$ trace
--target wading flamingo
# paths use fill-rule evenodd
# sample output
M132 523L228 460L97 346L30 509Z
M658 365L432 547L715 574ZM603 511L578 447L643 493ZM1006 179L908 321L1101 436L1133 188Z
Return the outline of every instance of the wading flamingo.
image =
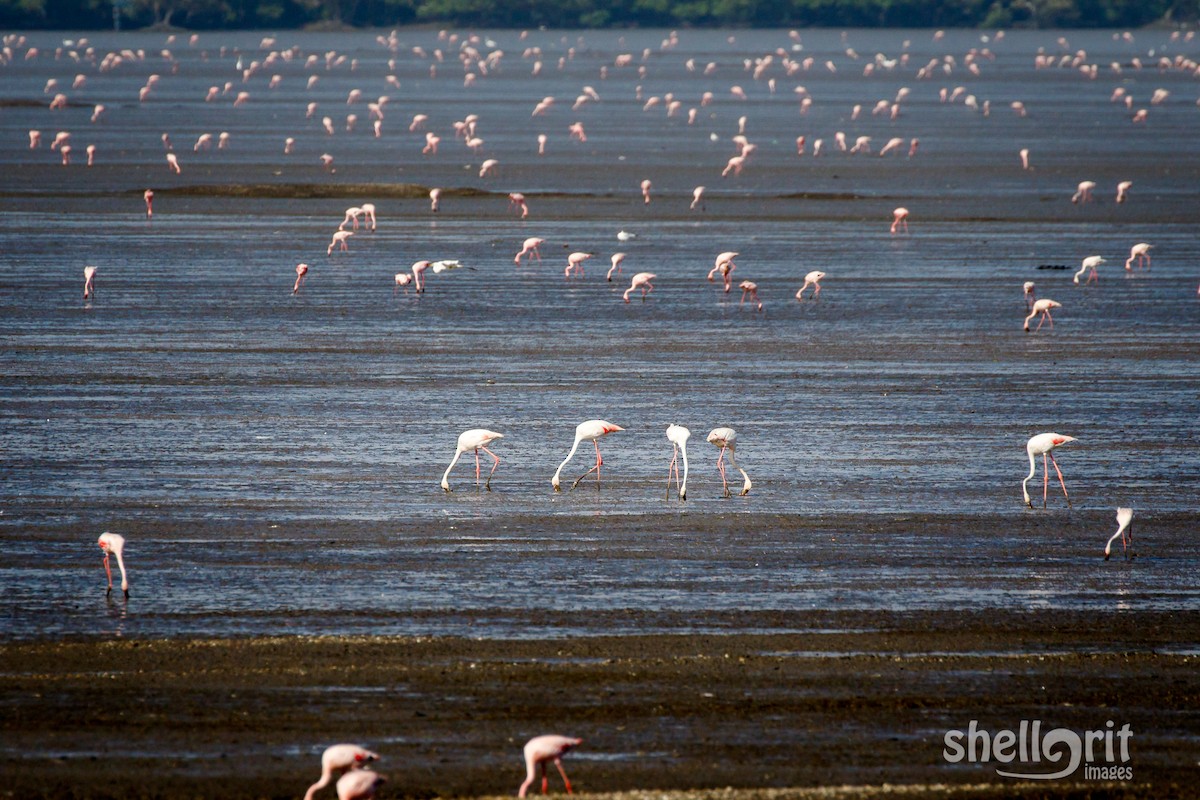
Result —
M322 755L322 774L319 780L307 789L304 800L311 800L316 792L330 783L335 772L343 771L352 772L360 769L370 762L379 759L378 755L357 745L351 744L338 744L326 748Z
M714 282L714 275L720 272L723 278L724 290L727 294L732 286L732 281L731 274L737 265L732 260L740 254L737 252L727 251L721 253L716 257L713 269L708 274L706 279L710 282Z
M309 269L309 265L302 263L298 263L295 269L297 275L292 292L293 295L297 294L302 284Z
M560 484L560 475L561 471L574 455L580 443L584 441L590 441L594 443L596 451L596 464L572 483L572 491L591 472L596 472L597 489L600 485L600 469L603 463L598 444L598 439L610 433L625 430L621 427L604 420L594 419L582 423L577 426L573 445L568 455L559 466L552 479L552 485L555 491L561 491Z
M364 769L348 772L339 779L336 785L338 800L371 800L375 797L377 789L387 780L383 775Z
M1043 507L1046 508L1048 488L1048 469L1046 463L1047 457L1054 466L1069 507L1070 503L1061 472L1051 452L1056 447L1076 440L1076 438L1055 433L1042 433L1029 438L1026 448L1030 464L1030 472L1022 483L1022 488L1025 502L1030 508L1034 507L1026 486L1028 481L1033 478L1036 472L1036 462L1035 457L1039 455L1043 456L1043 473L1044 477L1043 496Z
M1083 181L1078 184L1076 192L1072 195L1071 202L1076 204L1085 203L1092 201L1092 192L1096 186L1095 181Z
M330 243L327 249L327 255L331 255L335 247L344 252L348 252L347 240L353 235L353 231L338 230L334 232Z
M1128 180L1119 182L1117 186L1117 193L1114 201L1119 204L1125 202L1128 196L1128 192L1134 182Z
M641 287L642 299L644 301L649 292L653 290L653 284L650 282L657 277L655 274L644 272L633 275L631 286L624 292L623 297L625 304L630 302L629 295Z
M527 742L523 752L527 771L527 775L518 792L519 797L524 798L529 788L536 779L539 765L542 773L542 794L548 791L548 778L546 772L547 761L554 763L563 779L568 795L573 793L571 785L562 765L561 758L572 749L583 743L583 739L554 735L542 735L534 738Z
M153 206L154 192L150 189L146 189L143 196L146 206L146 215L148 219L153 216Z
M902 227L905 233L908 233L907 217L909 214L909 210L903 207L899 207L893 210L894 218L890 231L893 235Z
M611 259L611 265L605 279L610 282L612 281L612 276L615 272L618 274L622 274L621 265L626 256L626 254L622 252L612 254Z
M1137 266L1142 267L1149 268L1151 261L1149 251L1154 246L1148 243L1138 243L1131 247L1130 255L1125 264L1126 271L1132 271L1132 266L1135 260L1137 261Z
M744 484L739 496L745 496L751 491L752 484L747 474L736 462L735 453L737 434L732 428L723 427L712 430L707 437L707 441L720 448L720 453L718 457L717 466L722 478L723 486L723 497L731 497L728 486L725 467L723 461L725 453L728 452L730 463L744 476Z
M739 307L743 304L747 296L750 296L752 302L756 303L758 312L763 310L763 305L757 294L757 284L751 281L747 280L741 282L738 287L743 290L742 296L739 302Z
M83 299L86 300L94 298L95 292L94 277L97 271L97 267L89 265L85 267L83 271L85 283Z
M497 468L500 460L494 453L487 448L488 443L504 437L502 434L484 429L472 429L464 432L458 437L455 455L444 473L441 483L442 488L447 492L451 492L448 476L462 454L473 451L475 456L477 487L480 479L480 468L479 451L482 450L495 460L485 485L485 490L490 491L490 480Z
M1119 526L1117 531L1106 543L1104 552L1106 562L1110 557L1111 545L1116 538L1121 537L1124 555L1129 559L1135 558L1135 554L1129 553L1132 546L1132 529L1131 525L1133 510L1127 507L1118 507L1116 511L1116 518Z
M1034 316L1041 314L1042 316L1035 331L1040 329L1042 323L1048 320L1052 329L1053 327L1053 321L1049 311L1053 308L1061 308L1061 304L1055 301L1044 298L1035 301L1032 306L1029 315L1025 318L1024 325L1024 330L1027 332L1031 331L1029 325Z
M1025 296L1027 306L1027 310L1031 310L1036 299L1035 294L1036 287L1034 281L1026 281L1023 285L1024 296Z
M126 599L129 597L129 584L123 559L123 550L126 542L122 535L106 532L101 534L97 542L103 553L103 562L107 577L107 589L106 596L111 596L113 584L109 556L115 556L121 576L121 588Z
M568 257L568 263L564 275L569 278L573 271L582 278L583 274L583 262L592 257L592 254L583 252L573 252Z
M1102 257L1097 255L1086 257L1082 262L1081 269L1074 275L1073 282L1079 285L1081 276L1088 272L1086 283L1090 283L1094 281L1098 281L1098 275L1096 267L1107 261Z
M685 501L688 475L688 463L686 451L686 443L692 433L687 427L671 424L666 428L666 436L673 446L673 453L668 472L668 480L665 498L669 500L671 484L673 474L678 487L678 497L680 501ZM678 469L678 457L682 450L683 472L681 480Z
M531 237L524 240L522 248L516 255L514 259L514 263L519 264L523 256L527 256L531 262L534 258L540 261L540 257L539 246L545 242L543 238Z
M814 288L812 299L817 299L820 292L820 280L825 277L826 273L814 270L806 274L804 283L795 295L798 300L803 300L803 291L810 286Z

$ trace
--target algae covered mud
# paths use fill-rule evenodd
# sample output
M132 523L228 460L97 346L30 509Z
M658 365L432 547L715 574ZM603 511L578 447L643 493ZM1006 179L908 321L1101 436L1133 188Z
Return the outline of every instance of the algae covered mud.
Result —
M72 35L31 33L2 67L0 129L0 339L0 539L4 542L3 773L10 797L299 796L325 743L358 739L382 752L392 795L511 793L518 784L522 738L553 730L587 738L570 765L579 789L769 789L900 784L931 797L946 783L977 795L1165 796L1195 782L1196 680L1200 382L1195 81L1186 69L1199 45L1166 32L1098 33L845 32L490 32L468 46L505 55L467 82L450 56L462 43L415 32L228 36L223 40L96 34L94 63ZM1106 732L1132 726L1131 777L1107 781L1079 774L1033 785L996 775L997 760L946 758L949 730ZM625 428L603 439L603 482L556 495L549 484L580 422L597 417ZM1047 430L1077 438L1055 452L1071 496L1023 505L1027 438ZM448 495L438 485L463 429L502 431L490 493L460 461ZM737 460L755 482L750 495L725 499L706 431L726 424L738 430ZM97 535L106 529L126 536L131 599L106 601ZM690 426L688 501L667 494L668 423ZM725 251L737 251L735 279L756 282L763 312L704 278ZM325 250L347 207L376 204L378 230L356 230L345 253ZM1101 558L1118 505L1134 508L1134 560ZM1058 303L1052 327L1024 334L1024 281ZM418 260L458 259L420 295L393 280ZM636 272L657 275L647 300L620 301ZM1104 256L1097 284L1073 283L1072 273L1088 255ZM826 272L819 300L793 298L809 270ZM1150 268L1122 269L1137 242L1153 244ZM453 131L472 114L484 144L469 149ZM582 279L562 277L572 252L592 253ZM587 445L563 473L566 486L593 463ZM513 262L527 237L542 237L541 260ZM755 145L739 174L720 174L745 143ZM95 297L81 303L85 265L97 265ZM909 209L907 235L888 231L897 206ZM1094 202L1070 202L1083 180L1096 182ZM112 70L98 67L107 50L133 54ZM48 144L69 131L70 165ZM510 209L509 193L524 193L530 217ZM872 153L840 151L838 132ZM299 262L310 266L299 293L291 294ZM182 168L167 170L163 133ZM625 271L603 280L615 252Z

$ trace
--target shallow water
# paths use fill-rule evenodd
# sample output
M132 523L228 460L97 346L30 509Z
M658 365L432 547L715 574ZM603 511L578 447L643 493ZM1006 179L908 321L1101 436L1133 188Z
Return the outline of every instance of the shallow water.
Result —
M683 32L676 48L659 50L664 33L492 32L502 66L468 88L450 57L435 77L410 47L438 48L435 32L405 32L394 56L368 34L280 34L302 54L251 76L247 106L203 102L207 86L241 82L236 59L263 60L258 34L202 35L198 46L171 45L179 73L158 56L162 35L89 36L97 50L144 47L150 56L107 73L52 55L60 34L29 35L43 55L2 67L7 106L0 118L0 327L6 363L0 390L0 577L9 588L8 633L19 636L381 632L502 636L661 630L802 629L807 610L1003 608L1200 608L1195 536L1200 463L1194 441L1200 402L1196 122L1194 77L1152 67L1158 55L1196 57L1200 46L1141 31L1131 44L1099 32L1068 35L1101 68L1095 81L1070 68L1033 70L1035 52L1060 52L1057 32L1009 33L974 78L960 66L979 33L848 32L854 62L837 32L803 32L797 57L814 56L813 68L787 77L775 56L775 93L743 69L743 61L795 45L785 31ZM394 182L445 188L438 215L421 199L358 196L276 199L187 194L188 187L252 183L345 185ZM555 495L548 484L580 421L600 416L627 428L602 440L603 485ZM1075 509L1051 492L1048 511L1024 509L1025 439L1048 429L1080 438L1057 452ZM453 495L438 488L459 431L479 426L505 432L491 493L475 491L468 457L452 473ZM133 600L105 605L94 537L106 528L127 535ZM727 424L739 430L737 457L755 483L749 497L723 499L706 431ZM688 502L664 501L670 422L691 427ZM1099 560L1117 505L1133 505L1140 557L1130 565ZM704 280L717 252L739 251L734 279L758 282L763 313ZM393 274L420 259L457 258L472 269L431 276L426 294L393 291ZM377 204L380 229L355 234L348 253L322 253L348 205ZM832 145L836 130L880 146L892 136L921 138L917 156L847 156ZM1063 304L1050 331L1022 332L1024 280ZM741 176L720 178L742 115L756 151ZM382 137L373 137L365 104L346 105L349 89L389 96ZM961 86L992 105L990 116L938 100L939 88ZM1088 254L1105 255L1098 286L1073 285L1075 266ZM478 113L483 152L470 153L450 125ZM406 130L418 111L443 138L437 156L421 156L424 133ZM907 38L910 64L862 78L864 60L901 54ZM620 302L630 274L658 275L646 301ZM74 164L63 168L47 145L56 130L72 130ZM1151 114L1141 126L1109 96L1120 84ZM869 114L904 85L912 90L897 121ZM827 272L819 301L792 298L809 269ZM1122 270L1131 243L1154 243L1150 270ZM304 55L344 52L358 65L305 70ZM583 280L563 279L566 252L594 251ZM545 237L541 262L512 264L525 236ZM192 153L196 135L230 131L230 149ZM915 69L952 52L955 71L918 82ZM42 87L54 76L74 105L51 113ZM612 67L614 54L646 49L646 73ZM96 300L80 303L83 264L99 265ZM169 132L184 171L175 177L164 166L160 133ZM1080 180L1097 180L1096 203L1076 207L1068 198ZM677 118L643 103L669 92L685 102ZM890 235L891 209L910 208L910 234ZM569 483L590 465L586 442L563 473ZM504 195L525 192L532 216L518 221ZM628 253L617 281L604 282L610 254ZM299 295L289 295L298 261L313 267ZM685 116L705 90L716 96L691 126ZM584 85L594 85L602 100L569 110ZM536 78L522 48L537 45L546 65ZM147 104L136 97L150 72L163 76ZM1134 180L1129 203L1112 202L1116 181ZM696 184L708 185L704 211L687 208ZM141 191L156 189L154 220L144 219ZM588 143L568 142L567 125L584 121ZM480 180L479 162L498 158L499 175ZM543 118L528 115L545 95L558 100ZM815 99L808 114L799 114L798 84ZM97 166L82 167L86 143L98 145ZM27 129L43 130L43 148L29 151ZM1018 148L1029 147L1035 171L1020 170ZM94 102L108 106L100 124L88 123ZM322 151L335 155L332 175L316 163ZM1164 105L1147 104L1158 87L1172 91ZM325 113L339 125L332 138L319 129ZM639 194L643 177L654 181L650 205ZM537 133L549 135L547 155L536 156ZM384 83L393 56L400 90Z

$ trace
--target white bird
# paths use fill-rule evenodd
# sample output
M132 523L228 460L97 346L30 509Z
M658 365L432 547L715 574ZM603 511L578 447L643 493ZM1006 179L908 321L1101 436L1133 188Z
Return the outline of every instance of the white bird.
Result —
M685 501L688 475L688 463L686 451L686 443L690 437L691 433L687 427L671 424L666 428L666 436L673 446L673 453L668 472L668 480L665 499L669 499L673 471L678 487L678 496L680 501ZM680 479L678 469L678 456L682 451L683 470L682 479Z
M577 426L573 445L568 455L559 466L552 479L552 484L555 491L561 491L560 484L560 472L571 459L582 441L590 441L595 444L596 454L596 464L573 483L572 490L589 474L594 470L597 475L597 489L600 484L600 469L603 464L597 440L611 432L624 431L622 427L618 426L604 420L594 419L582 423Z
M485 485L485 490L490 491L490 480L501 460L486 446L493 441L503 438L503 434L484 429L472 429L464 432L458 437L456 451L452 460L444 473L441 483L442 488L447 492L451 491L448 479L450 472L463 453L474 452L476 464L476 478L478 487L480 476L480 466L479 451L482 450L495 460Z
M1022 483L1024 499L1027 505L1032 509L1033 505L1026 487L1028 481L1033 478L1036 472L1036 455L1042 455L1043 461L1044 488L1043 493L1043 507L1046 507L1048 487L1048 468L1046 463L1047 457L1054 466L1064 493L1069 508L1070 502L1062 475L1051 452L1056 447L1076 440L1076 438L1055 433L1042 433L1031 437L1027 443L1027 452L1030 464L1030 472Z
M736 440L737 434L732 428L722 427L712 430L707 437L707 441L720 448L717 466L722 478L725 498L731 496L728 487L725 468L723 462L724 455L728 451L730 463L744 476L744 484L739 496L745 496L750 492L752 485L747 473L737 464L735 457Z
M435 274L447 271L461 268L464 266L458 260L442 260L434 262L431 266Z
M637 234L623 230L621 230L616 235L618 240L622 242L626 242L637 238Z
M1106 259L1097 255L1084 258L1082 262L1081 269L1075 274L1073 279L1075 284L1080 284L1080 279L1085 273L1089 273L1086 283L1090 283L1094 280L1098 282L1098 275L1096 267L1102 263L1106 263Z
M109 557L110 553L116 557L121 576L121 587L125 597L129 598L129 585L123 558L123 549L126 541L122 535L106 532L99 535L98 544L104 553L103 561L108 580L106 596L111 596L113 585Z
M1106 562L1110 557L1111 545L1116 538L1121 537L1124 552L1127 558L1133 558L1129 551L1132 546L1132 529L1131 525L1133 510L1127 507L1118 507L1116 511L1116 518L1119 526L1117 532L1107 541L1104 552Z

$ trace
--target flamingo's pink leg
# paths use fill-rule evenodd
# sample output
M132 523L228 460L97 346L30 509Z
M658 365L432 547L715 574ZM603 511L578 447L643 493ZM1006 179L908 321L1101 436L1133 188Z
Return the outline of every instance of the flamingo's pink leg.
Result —
M108 581L108 590L111 594L112 584L112 578L110 566L109 556L106 551L103 557L103 562Z
M729 497L730 495L727 484L726 473L723 461L723 456L726 449L723 445L720 451L717 464L721 477L722 477L724 496Z
M480 477L480 466L479 449L477 448L474 453L475 457L476 465L476 472L477 486L478 488Z
M494 459L494 463L484 488L490 491L490 480L497 468L500 460L494 453L484 446L480 448Z
M1048 454L1051 462L1055 468L1060 481L1060 484L1063 490L1065 498L1069 507L1071 506L1069 498L1061 472L1052 454Z
M1043 502L1043 506L1045 509L1047 504L1048 482L1048 474L1047 453L1043 453L1043 469L1044 481Z
M562 765L561 759L555 759L554 762L563 779L568 794L574 794L569 780Z

